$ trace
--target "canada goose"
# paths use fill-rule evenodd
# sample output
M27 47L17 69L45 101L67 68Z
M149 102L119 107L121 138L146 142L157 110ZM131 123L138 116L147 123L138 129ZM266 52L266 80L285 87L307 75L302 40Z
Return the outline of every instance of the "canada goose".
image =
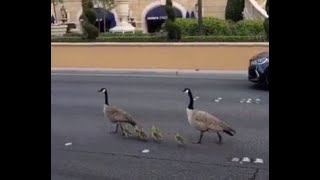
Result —
M133 119L133 117L125 111L115 106L110 106L109 104L108 97L108 93L106 88L101 88L101 89L97 91L105 94L105 104L104 102L103 112L105 116L105 118L109 119L112 123L116 123L116 129L113 133L117 133L119 125L122 131L122 134L125 135L124 132L124 128L123 130L122 124L126 124L126 123L130 124L135 127L137 124Z
M190 99L189 104L186 110L188 121L189 122L191 126L200 131L200 137L197 143L200 144L203 136L203 133L206 132L211 131L217 133L219 139L218 143L221 144L222 142L222 137L220 133L221 132L223 132L231 136L232 136L236 133L233 129L216 117L209 113L204 111L194 109L194 101L192 93L190 89L186 88L182 91L187 94L188 94L189 98Z

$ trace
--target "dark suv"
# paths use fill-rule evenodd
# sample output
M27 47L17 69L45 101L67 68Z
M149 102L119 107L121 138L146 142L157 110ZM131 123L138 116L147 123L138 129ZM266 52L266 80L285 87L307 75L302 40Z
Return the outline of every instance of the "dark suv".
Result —
M252 57L249 62L248 73L248 80L252 82L259 83L266 85L268 88L269 86L269 52L262 52Z

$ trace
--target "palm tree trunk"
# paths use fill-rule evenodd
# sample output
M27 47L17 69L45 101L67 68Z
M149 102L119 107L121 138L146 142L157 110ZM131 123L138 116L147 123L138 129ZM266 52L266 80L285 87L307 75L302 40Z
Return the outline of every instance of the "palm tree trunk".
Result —
M198 0L198 21L199 35L203 35L203 24L202 9L202 0Z
M104 33L106 33L106 23L105 10L104 12L103 15L104 13L103 18L103 20L104 24L103 22L104 28Z

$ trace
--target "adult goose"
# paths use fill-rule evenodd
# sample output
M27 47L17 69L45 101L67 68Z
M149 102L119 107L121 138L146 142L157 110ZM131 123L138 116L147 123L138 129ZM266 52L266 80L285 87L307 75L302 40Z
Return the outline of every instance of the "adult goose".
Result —
M187 94L188 94L189 98L190 99L189 104L186 110L188 121L191 126L197 130L200 131L200 137L197 143L200 144L204 133L207 132L212 132L217 133L219 139L218 144L222 144L222 137L220 133L223 132L231 136L232 136L236 133L234 129L233 129L225 123L213 115L207 112L199 110L194 109L194 101L192 93L190 89L186 88L182 91Z
M100 92L104 94L105 96L105 102L103 108L103 112L106 119L108 119L113 123L117 124L114 133L117 133L118 131L119 125L120 127L124 136L124 130L122 124L130 124L135 127L137 124L134 120L132 116L124 110L119 108L115 106L110 106L109 104L108 97L108 93L106 88L101 88L101 89L97 91Z

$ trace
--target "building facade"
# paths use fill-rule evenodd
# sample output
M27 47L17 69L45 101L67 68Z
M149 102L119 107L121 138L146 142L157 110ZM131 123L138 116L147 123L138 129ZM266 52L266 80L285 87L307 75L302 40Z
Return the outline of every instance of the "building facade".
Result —
M163 13L163 10L159 9L159 6L165 5L165 0L129 0L129 7L128 18L134 21L137 30L141 30L144 32L150 31L150 27L148 30L148 22L157 18L148 16L159 16L159 14ZM64 9L67 15L67 22L76 24L77 28L80 28L80 21L79 19L82 12L81 0L64 0L63 4L56 4L55 6L57 18L58 23L62 16L63 13L61 9ZM227 0L202 0L203 8L203 17L209 16L221 18L225 18L225 11ZM184 18L188 17L192 14L197 15L197 0L173 0L173 5L176 11ZM117 24L120 20L116 8L110 11L114 19ZM96 0L93 0L95 9L99 9L100 7ZM55 14L52 5L51 11L51 15ZM99 19L96 20L99 21Z

